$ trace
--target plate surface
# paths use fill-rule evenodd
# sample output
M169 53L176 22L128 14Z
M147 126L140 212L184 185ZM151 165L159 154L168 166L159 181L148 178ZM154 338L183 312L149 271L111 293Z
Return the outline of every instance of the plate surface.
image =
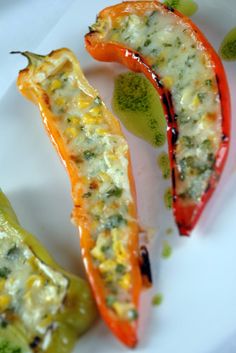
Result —
M152 148L146 143L125 131L130 146L138 198L139 217L141 225L152 228L153 235L149 245L154 279L154 287L143 294L141 302L140 343L136 350L137 353L150 353L154 352L167 353L235 353L236 349L236 210L236 123L234 118L236 111L236 62L225 64L232 97L232 140L230 154L222 177L217 189L204 212L190 239L178 238L171 212L164 208L163 197L164 191L169 184L163 180L155 159L161 150ZM69 181L63 167L44 130L38 110L18 93L14 82L9 82L9 89L2 88L0 95L0 163L1 167L0 186L10 199L23 226L38 236L61 265L78 274L84 273L79 253L79 240L76 231L69 221L72 206ZM88 79L100 92L106 104L110 107L114 81L114 77L125 69L118 65L95 62L84 49L83 36L99 11L104 7L116 3L114 0L77 0L70 5L60 18L54 19L50 30L42 41L32 45L34 30L28 34L30 45L26 49L44 54L61 47L71 48L77 56ZM192 19L202 30L217 50L226 33L235 25L236 0L197 0L199 9ZM128 351L116 341L102 322L98 321L92 329L81 338L74 352L87 353L120 353ZM4 74L15 72L15 78L19 70L25 66L25 61L18 57L10 58ZM172 247L173 255L167 260L160 260L163 239L168 240ZM162 305L154 308L150 303L152 296L157 293L162 293L164 298ZM165 235L168 227L175 229L172 235ZM28 24L23 22L24 31ZM20 41L18 49L22 49Z

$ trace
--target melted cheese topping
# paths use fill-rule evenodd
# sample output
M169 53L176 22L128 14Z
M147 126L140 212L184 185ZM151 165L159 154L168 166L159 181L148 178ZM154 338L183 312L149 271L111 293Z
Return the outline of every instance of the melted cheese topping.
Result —
M86 216L88 216L89 226L94 244L91 253L95 267L97 267L105 284L107 305L121 317L132 321L138 317L132 301L130 269L131 268L129 255L127 251L130 231L129 226L129 221L136 221L129 218L128 207L132 201L128 175L128 161L127 156L128 146L126 140L121 135L117 135L112 132L113 128L105 117L106 109L100 98L91 96L75 74L68 62L63 63L53 63L54 73L46 76L39 71L37 78L40 84L50 99L50 108L56 117L55 123L70 156L71 160L77 170L80 181L76 188L82 195L84 202L83 207L86 211Z
M187 201L199 201L207 186L210 178L221 139L221 109L217 84L213 67L209 56L196 37L192 29L180 18L172 12L167 12L161 8L157 11L149 12L142 16L134 14L121 15L114 25L109 17L98 21L92 26L93 30L98 31L104 40L119 42L136 51L144 56L161 79L162 83L170 90L177 119L179 134L176 149L176 161L179 172L179 179L177 185L177 195Z
M16 233L10 236L2 231L0 234L0 319L8 321L19 321L23 324L30 342L37 336L41 338L41 345L45 350L50 342L51 331L56 324L54 321L54 317L62 306L67 291L68 281L62 274L54 270L39 260L32 251L22 240Z

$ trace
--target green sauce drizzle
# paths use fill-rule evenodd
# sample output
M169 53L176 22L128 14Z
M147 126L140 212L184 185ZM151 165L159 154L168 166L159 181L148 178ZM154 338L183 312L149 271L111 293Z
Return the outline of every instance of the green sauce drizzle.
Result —
M170 187L166 189L164 195L164 201L166 208L171 209L172 207L172 190Z
M236 27L235 27L227 34L223 40L219 50L220 55L224 60L231 61L236 60Z
M166 152L162 152L157 158L157 163L161 170L163 178L165 179L169 179L170 177L171 172L170 169L169 157L167 153Z
M166 259L169 258L172 254L172 249L170 245L166 240L165 242L164 240L163 245L161 256Z
M157 293L159 294L154 295L152 299L152 305L155 306L160 306L162 304L163 300L163 295L161 293Z
M124 125L130 132L146 141L155 147L160 147L166 142L166 123L161 103L158 95L155 89L149 81L141 74L127 72L118 76L115 81L115 86L112 103L113 109L115 113L120 119Z
M198 8L198 6L196 2L192 0L167 0L163 2L165 3L164 4L170 7L174 8L183 14L187 16L191 16L197 12Z

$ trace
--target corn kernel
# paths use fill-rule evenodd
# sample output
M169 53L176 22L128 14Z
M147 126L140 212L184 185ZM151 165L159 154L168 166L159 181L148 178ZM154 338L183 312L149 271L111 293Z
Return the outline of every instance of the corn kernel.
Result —
M172 77L168 76L165 76L162 80L163 83L165 87L167 87L169 90L173 85L173 81Z
M108 132L104 129L98 128L100 129L96 129L96 133L100 135L106 135L107 133Z
M122 276L122 277L119 281L119 285L124 289L126 290L130 288L131 280L130 275L131 274L127 273L126 274Z
M38 275L31 275L28 279L26 285L28 289L32 288L33 286L38 287L42 286L44 283L44 278L42 276Z
M60 80L56 79L54 80L53 80L50 86L50 91L53 91L62 87L62 82Z
M123 303L115 302L112 306L119 317L126 318L127 316L128 311L133 309L133 305L130 303Z
M116 267L116 262L112 260L107 260L103 262L99 265L99 270L103 273L110 272L114 271Z
M93 107L92 109L90 109L89 113L93 115L96 115L97 116L101 114L101 108L98 106Z
M100 262L105 261L105 256L100 247L97 246L91 250L91 253L94 258L100 261Z
M198 96L196 95L193 100L192 103L192 107L196 108L197 107L200 105L200 101Z
M1 312L5 311L8 307L9 305L11 300L9 295L1 295L0 298L0 312Z
M87 124L96 124L98 122L97 118L92 116L91 114L87 113L85 114L84 114L82 118L84 123Z
M75 126L78 126L80 122L79 118L76 116L70 116L69 119L71 124Z
M70 138L75 138L78 134L78 130L76 128L70 127L65 130L65 134Z
M65 98L61 97L57 97L55 100L55 102L58 106L62 106L65 105Z
M4 289L6 280L3 278L1 278L0 281L0 292L4 290L2 289Z
M113 243L112 247L115 255L116 257L117 262L122 263L124 263L126 261L127 257L125 249L122 243L118 238L116 234L114 237L114 232L112 235Z
M79 97L78 102L78 108L80 109L84 109L88 108L91 104L91 100L87 98L83 98Z
M50 326L50 325L52 322L52 318L49 314L47 317L43 319L40 323L40 326L43 328Z
M99 178L104 182L110 182L111 180L110 174L109 176L108 174L104 172L100 172L99 174Z

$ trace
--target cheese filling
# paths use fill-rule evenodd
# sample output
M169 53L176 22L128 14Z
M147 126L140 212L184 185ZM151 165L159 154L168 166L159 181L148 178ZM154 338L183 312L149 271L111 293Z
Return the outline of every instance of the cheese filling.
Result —
M42 347L47 348L46 346L50 343L49 337L52 330L56 324L54 316L56 315L62 306L68 287L68 279L39 260L28 246L22 240L17 234L11 234L11 236L4 232L0 232L0 318L2 322L17 323L18 321L22 323L30 340L33 341L34 337L40 337ZM48 342L43 342L46 337Z
M130 231L129 222L134 220L129 218L128 207L132 200L128 176L128 161L127 157L128 147L127 143L123 137L112 132L112 126L104 116L106 109L100 98L91 96L75 74L72 67L65 61L57 71L47 77L39 76L40 84L47 94L50 100L50 108L56 117L55 123L81 181L77 186L78 192L82 192L83 208L88 216L89 227L94 244L91 250L94 266L98 269L106 288L106 305L123 319L133 320L137 318L137 313L132 301L130 268L131 268L129 255L127 251Z
M131 14L123 15L113 22L109 17L105 19L99 19L91 28L99 33L103 40L121 43L138 52L146 58L152 68L161 79L161 83L170 90L176 115L179 134L176 149L176 161L179 174L177 185L177 195L187 202L198 202L206 189L213 170L216 155L220 144L222 132L221 127L221 108L214 68L206 51L196 37L193 30L180 18L170 11L168 12L161 7L156 11L148 12L144 15Z

